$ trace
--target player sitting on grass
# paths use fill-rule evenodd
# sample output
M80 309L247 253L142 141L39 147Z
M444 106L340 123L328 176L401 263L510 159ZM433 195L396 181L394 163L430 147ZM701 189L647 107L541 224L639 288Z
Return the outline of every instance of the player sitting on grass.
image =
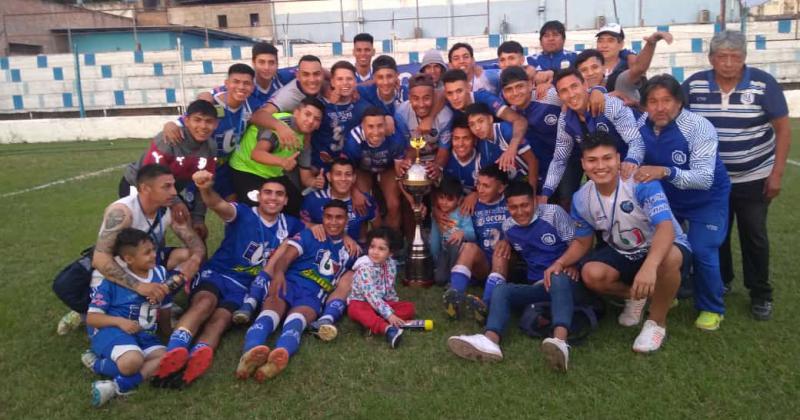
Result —
M581 164L589 180L573 195L571 215L575 222L575 238L566 252L545 271L545 279L549 278L583 259L581 277L588 288L597 293L626 299L625 309L617 320L621 325L629 327L637 325L641 319L646 301L650 299L649 316L633 345L633 351L645 353L658 351L666 335L666 317L680 282L682 269L686 269L691 260L687 238L674 216L660 183L653 181L638 183L634 178L622 179L617 141L607 133L598 131L585 138L581 144L582 153ZM595 231L599 231L607 245L590 252Z
M142 381L152 375L164 353L164 347L156 334L156 319L160 323L169 322L169 311L161 311L169 307L168 298L162 303L149 304L148 298L103 278L97 285L93 285L86 323L90 328L91 350L84 354L84 362L93 372L113 379L96 381L92 385L92 404L97 407L102 406L117 395L124 395L136 388ZM165 267L156 264L156 246L146 232L132 228L125 228L118 233L113 249L113 255L125 263L125 272L143 283L163 284L167 280Z
M345 249L343 238L348 219L348 206L340 200L332 200L324 205L322 225L326 234L326 241L319 242L308 229L286 241L279 251L281 257L271 259L263 273L269 278L265 282L268 286L267 296L262 305L263 310L246 333L243 353L236 371L236 376L244 380L254 374L256 380L260 382L278 375L286 368L290 358L299 348L302 333L307 324L315 320L320 313L325 296L333 291L345 272L350 270L356 257ZM283 329L275 347L272 351L264 344L284 316Z
M572 321L576 288L582 287L576 282L578 271L571 266L561 274L544 277L544 270L563 254L573 237L574 232L573 223L569 215L560 206L549 204L536 206L534 191L530 185L522 182L514 182L505 191L508 208L511 216L503 224L504 239L496 244L496 252L508 255L511 247L518 252L527 264L527 274L523 284L502 283L494 289L486 327L482 334L454 336L448 339L448 348L457 355L470 360L500 361L503 357L499 344L510 317L512 311L520 311L532 304L549 301L551 305L553 332L554 337L548 337L542 343L541 348L552 368L562 371L567 371L569 353L566 341Z
M372 334L384 334L391 348L396 348L400 342L406 320L414 319L415 311L414 303L399 300L395 287L397 271L395 260L390 257L398 248L399 241L394 231L387 227L380 227L369 232L367 243L368 248L367 255L360 257L354 265L353 285L348 300L348 316L354 321L369 329Z
M176 329L170 337L166 354L159 366L154 382L156 386L176 386L178 373L186 367L181 378L184 384L191 383L211 366L214 352L222 335L231 324L233 312L241 307L254 277L260 272L273 252L288 235L299 230L300 221L280 214L288 200L285 186L277 181L266 180L261 187L258 198L258 207L249 207L243 204L226 202L213 189L213 175L206 171L198 171L193 178L207 206L226 222L225 237L212 258L204 265L199 278L193 286L189 308L180 319Z

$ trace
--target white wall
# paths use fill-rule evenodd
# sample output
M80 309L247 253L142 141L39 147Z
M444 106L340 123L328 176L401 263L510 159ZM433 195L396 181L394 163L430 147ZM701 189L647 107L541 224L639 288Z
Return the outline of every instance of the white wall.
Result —
M19 143L39 143L84 140L96 141L100 140L134 138L149 138L160 132L165 122L174 120L177 116L135 116L133 117L112 117L52 119L16 120L0 121L0 144Z

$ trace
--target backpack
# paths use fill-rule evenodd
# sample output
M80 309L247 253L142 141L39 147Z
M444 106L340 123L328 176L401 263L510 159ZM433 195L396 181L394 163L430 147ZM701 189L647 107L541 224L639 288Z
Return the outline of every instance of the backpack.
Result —
M603 316L605 312L605 304L600 298L593 298L589 303L575 304L573 312L572 322L567 339L570 345L580 345L598 326L598 322ZM528 305L519 320L519 328L527 335L534 338L544 338L551 337L553 332L551 304L548 300Z

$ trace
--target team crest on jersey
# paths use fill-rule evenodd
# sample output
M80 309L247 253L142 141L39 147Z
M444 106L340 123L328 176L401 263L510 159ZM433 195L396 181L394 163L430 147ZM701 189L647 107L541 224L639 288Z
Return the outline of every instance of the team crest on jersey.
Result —
M570 63L568 60L562 60L560 63L560 67L562 70L565 69L569 68L571 64Z
M557 124L558 120L558 117L554 114L549 114L545 116L544 120L547 125L552 125L550 126Z
M620 209L624 212L629 214L630 213L634 210L634 205L631 201L627 200L624 200L620 205Z
M609 128L605 123L601 122L600 122L596 124L596 129L599 131L606 132L604 133L609 133Z
M553 246L556 242L556 238L554 234L550 233L545 233L541 238L542 243L548 246Z
M742 104L750 105L750 104L754 103L755 99L754 93L750 92L744 92L746 93L742 93L740 99Z
M672 160L675 164L680 165L682 165L686 163L687 159L686 155L683 151L679 150L674 150L672 153Z

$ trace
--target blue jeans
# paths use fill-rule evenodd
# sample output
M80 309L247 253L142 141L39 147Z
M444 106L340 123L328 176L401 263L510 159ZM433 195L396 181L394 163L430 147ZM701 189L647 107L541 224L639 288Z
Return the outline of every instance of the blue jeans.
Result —
M582 284L571 280L565 273L551 276L551 285L549 293L544 286L544 282L540 281L531 285L504 283L496 287L492 294L490 310L485 330L494 332L502 337L512 311L521 311L528 305L533 303L551 301L551 312L553 327L561 326L570 330L575 300L581 294Z

